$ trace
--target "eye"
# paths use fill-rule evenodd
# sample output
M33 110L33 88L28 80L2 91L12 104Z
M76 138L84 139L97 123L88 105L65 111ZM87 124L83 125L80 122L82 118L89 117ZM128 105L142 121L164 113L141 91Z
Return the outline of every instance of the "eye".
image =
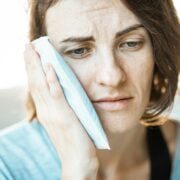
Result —
M90 48L79 48L77 49L71 50L66 52L66 54L67 54L73 57L74 58L80 58L84 57L91 51Z
M134 41L130 42L126 42L124 45L128 47L136 47L138 44L138 42L132 42Z
M143 41L126 41L128 42L121 43L119 47L120 49L125 50L136 50L140 48L143 44Z
M77 49L70 52L72 52L76 54L84 54L85 53L87 49L83 48L79 48L81 49Z

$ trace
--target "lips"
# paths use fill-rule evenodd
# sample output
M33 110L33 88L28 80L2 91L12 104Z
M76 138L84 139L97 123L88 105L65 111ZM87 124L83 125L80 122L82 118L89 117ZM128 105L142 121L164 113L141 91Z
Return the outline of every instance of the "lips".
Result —
M123 97L125 98L116 99L112 99L108 98L99 100L97 101L93 101L94 106L99 109L107 111L117 111L122 110L127 108L132 101L133 99L133 97Z
M91 101L95 103L100 102L113 102L117 101L124 100L132 99L132 97L117 97L115 98L102 98L98 100L94 101Z

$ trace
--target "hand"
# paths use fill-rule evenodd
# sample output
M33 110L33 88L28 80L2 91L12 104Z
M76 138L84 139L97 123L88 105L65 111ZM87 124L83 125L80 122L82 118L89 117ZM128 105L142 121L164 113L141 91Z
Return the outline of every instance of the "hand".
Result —
M74 178L75 174L80 175L80 174L85 177L94 175L95 177L97 172L99 164L96 154L96 150L94 145L84 129L73 111L70 107L65 98L63 92L59 83L55 72L50 64L46 66L46 72L43 71L40 58L38 54L35 50L33 46L29 44L24 52L24 57L28 80L29 89L35 104L36 109L37 113L37 118L46 130L52 141L58 153L61 160L62 168L62 173L64 177L71 173Z

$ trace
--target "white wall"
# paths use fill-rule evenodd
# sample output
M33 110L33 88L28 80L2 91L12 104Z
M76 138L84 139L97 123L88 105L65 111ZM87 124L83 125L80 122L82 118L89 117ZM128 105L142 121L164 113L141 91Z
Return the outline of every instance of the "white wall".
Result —
M24 65L23 60L23 52L24 46L27 41L27 30L28 24L27 17L25 9L26 4L26 0L3 0L2 2L1 0L0 11L0 89L4 88L8 88L14 86L21 85L26 83L26 77Z

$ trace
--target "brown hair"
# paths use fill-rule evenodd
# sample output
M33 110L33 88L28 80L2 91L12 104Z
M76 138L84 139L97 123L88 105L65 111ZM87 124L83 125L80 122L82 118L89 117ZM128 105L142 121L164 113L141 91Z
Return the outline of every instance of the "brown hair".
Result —
M150 101L152 102L150 106L148 106L142 118L147 124L152 125L158 121L156 118L160 114L167 109L170 108L174 100L175 94L177 89L179 66L179 62L180 50L180 38L179 23L174 6L172 0L122 0L123 3L138 17L142 24L148 32L151 39L153 50L154 57L155 61L154 76L151 93ZM56 4L59 0L29 0L30 23L29 36L30 41L42 36L46 35L45 20L46 10ZM28 95L26 102L28 117L29 121L36 117L36 111L34 103L30 93Z

